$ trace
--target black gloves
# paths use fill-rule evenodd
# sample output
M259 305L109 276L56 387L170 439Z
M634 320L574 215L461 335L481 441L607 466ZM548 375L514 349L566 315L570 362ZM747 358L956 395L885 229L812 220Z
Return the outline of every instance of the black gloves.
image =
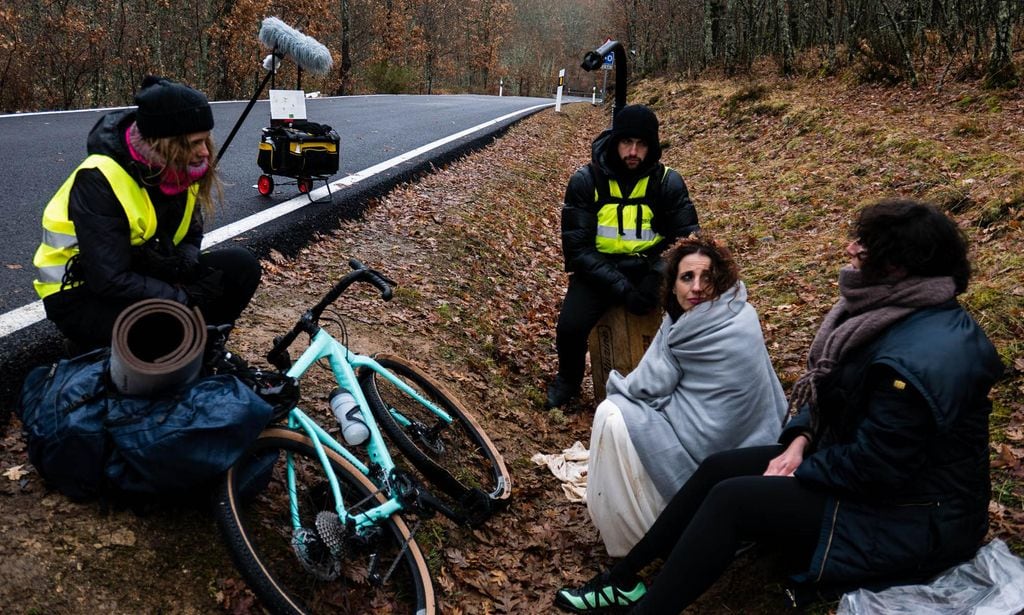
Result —
M652 311L657 306L657 296L645 293L635 288L631 293L627 294L625 298L625 305L627 310L636 315L643 315Z
M639 292L652 296L656 300L660 296L662 287L664 283L664 276L656 271L651 271L644 276L637 288Z
M664 278L657 271L650 271L643 277L638 285L634 287L624 295L624 302L627 310L634 314L641 315L649 313L657 307Z
M182 246L176 246L170 241L159 236L155 236L145 243L133 249L132 269L138 273L165 281L169 283L184 282L196 277L198 264L197 255L192 253Z
M222 297L224 293L223 280L223 271L216 269L207 269L197 278L183 285L182 287L189 297L188 305L192 306L208 306Z

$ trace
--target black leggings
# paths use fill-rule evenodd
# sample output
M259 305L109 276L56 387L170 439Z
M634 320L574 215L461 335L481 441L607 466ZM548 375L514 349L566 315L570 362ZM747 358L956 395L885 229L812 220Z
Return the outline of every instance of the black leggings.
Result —
M556 346L559 362L558 373L568 386L575 387L581 384L585 371L588 346L588 338L593 328L609 309L623 303L623 299L615 294L611 288L588 279L580 274L574 273L569 276L569 281L556 326ZM638 285L651 271L646 265L642 265L626 268L623 272L634 285Z
M60 331L76 345L79 352L110 345L113 327L117 317L123 310L142 299L111 298L92 293L86 286L80 286L50 295L43 300L47 317L55 323ZM208 326L234 322L246 307L260 283L262 270L259 261L248 249L236 246L204 252L199 255L199 261L202 266L223 272L222 282L223 292L217 299L197 304Z
M618 301L609 289L592 284L576 273L569 277L568 286L559 315L556 328L556 347L558 355L558 373L568 386L575 387L580 385L584 375L589 333L604 314Z
M826 498L824 494L808 489L791 477L766 477L762 475L769 461L783 451L783 447L776 445L727 451L709 456L673 498L641 541L611 569L613 576L622 579L637 575L643 568L658 558L665 559L664 564L645 597L631 613L666 615L678 613L698 598L725 571L743 541L776 542L790 555L809 563L819 535Z

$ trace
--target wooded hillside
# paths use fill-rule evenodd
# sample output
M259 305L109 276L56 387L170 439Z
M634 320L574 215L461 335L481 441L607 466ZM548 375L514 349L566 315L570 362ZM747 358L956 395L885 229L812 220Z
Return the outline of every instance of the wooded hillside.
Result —
M602 86L602 75L583 72L578 66L583 53L610 38L621 41L629 52L631 77L679 74L694 77L711 69L737 74L753 72L758 57L773 58L771 69L784 73L833 73L850 66L860 79L941 87L949 79L983 79L991 86L1015 87L1020 79L1011 59L1014 50L1022 48L1024 4L1017 0L561 0L283 0L272 2L255 0L50 0L43 2L9 2L0 7L0 112L80 108L127 104L145 73L180 79L206 92L213 99L249 98L263 75L259 62L267 54L256 38L262 18L275 16L328 46L335 61L329 75L303 78L303 89L338 95L358 93L497 93L501 82L507 95L552 95L560 68L566 68L566 86L579 92ZM280 74L281 83L295 84L294 64L286 63Z

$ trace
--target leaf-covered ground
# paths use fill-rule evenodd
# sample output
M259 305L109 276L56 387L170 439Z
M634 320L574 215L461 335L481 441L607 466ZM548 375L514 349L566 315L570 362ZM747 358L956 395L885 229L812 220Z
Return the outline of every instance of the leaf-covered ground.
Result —
M495 144L371 203L364 217L320 238L292 259L274 255L265 261L265 282L232 339L243 355L255 358L346 270L345 260L356 256L400 282L394 301L384 304L369 287L352 291L337 304L346 326L331 329L362 352L392 351L420 361L463 396L504 453L515 480L513 505L476 532L434 520L421 534L446 613L550 613L554 589L582 581L609 561L582 505L567 501L555 477L529 460L536 452L553 453L588 439L594 399L589 391L567 412L542 410L544 384L554 369L553 331L565 282L559 245L559 208L570 172L589 158L590 139L608 123L608 109L573 104L526 119ZM816 325L833 300L851 213L859 204L894 194L932 199L953 213L971 238L978 271L964 301L994 339L1009 370L994 393L992 536L1004 538L1021 554L1024 519L1024 257L1021 252L1024 193L1024 102L1021 91L989 92L952 84L942 93L848 85L838 81L765 81L757 83L652 81L635 86L629 101L652 104L661 118L666 161L686 177L704 227L734 247L753 302L760 312L775 366L787 388L798 375ZM17 428L5 433L0 482L0 607L6 612L248 612L258 608L227 559L208 515L196 506L157 511L145 516L72 503L46 490L28 464ZM755 550L743 556L689 613L786 612L776 562ZM328 421L325 381L317 375L304 390L307 405Z

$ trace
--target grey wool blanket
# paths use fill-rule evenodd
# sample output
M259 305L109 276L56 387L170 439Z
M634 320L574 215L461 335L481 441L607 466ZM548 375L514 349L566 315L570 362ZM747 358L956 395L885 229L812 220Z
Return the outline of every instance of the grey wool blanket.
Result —
M663 497L670 499L708 455L723 450L776 443L787 412L786 398L768 355L756 311L747 301L746 285L740 282L716 300L697 305L674 322L666 315L654 339L637 367L625 377L614 370L607 381L608 398L621 409L631 439L647 472Z

